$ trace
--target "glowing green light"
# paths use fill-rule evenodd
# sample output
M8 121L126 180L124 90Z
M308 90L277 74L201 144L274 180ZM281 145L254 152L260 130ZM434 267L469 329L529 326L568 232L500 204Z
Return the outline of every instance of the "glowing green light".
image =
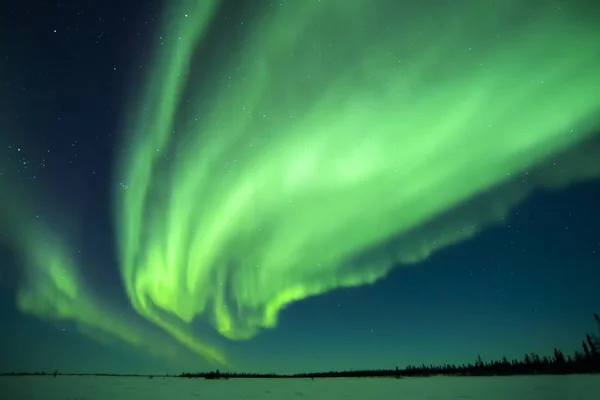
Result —
M223 354L188 327L196 317L210 321L219 333L231 339L250 338L261 328L276 326L278 312L291 302L338 288L370 283L386 275L395 263L417 262L435 250L468 237L487 224L502 218L513 204L555 173L549 170L541 180L532 179L528 186L504 191L485 202L479 196L546 162L589 138L598 121L600 94L598 90L600 34L594 17L573 6L550 0L530 9L513 0L495 6L475 0L443 5L438 2L379 0L327 1L305 0L266 6L248 18L247 30L223 66L211 61L209 52L197 54L217 5L211 1L170 1L154 65L126 128L132 133L116 178L127 186L115 195L123 278L132 304L143 316L163 327L185 345L216 363L226 362ZM569 182L598 175L575 164L561 167L560 178ZM485 213L467 212L459 207L476 198L485 203ZM404 237L402 244L387 246L396 237ZM201 85L195 81L212 73ZM452 210L462 211L449 219Z

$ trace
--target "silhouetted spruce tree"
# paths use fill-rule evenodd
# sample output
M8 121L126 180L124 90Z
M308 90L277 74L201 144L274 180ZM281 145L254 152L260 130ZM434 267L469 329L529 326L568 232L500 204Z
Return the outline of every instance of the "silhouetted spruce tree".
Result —
M565 364L566 361L563 353L556 348L554 348L554 356L555 362L557 362L559 364Z
M598 349L595 342L590 335L591 334L587 334L586 337L587 343L589 347L592 359L596 359L599 357L598 350Z
M580 366L585 362L585 358L580 352L576 350L572 361L576 366Z
M479 353L477 356L477 360L475 366L478 368L482 368L484 365L484 363Z
M585 341L582 341L582 346L584 350L585 358L585 359L589 361L591 358L591 354L587 345Z

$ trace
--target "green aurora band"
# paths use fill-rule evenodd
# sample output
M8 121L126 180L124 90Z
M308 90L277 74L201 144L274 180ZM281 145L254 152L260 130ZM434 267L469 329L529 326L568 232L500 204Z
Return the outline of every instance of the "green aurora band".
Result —
M122 276L131 303L141 315L166 330L184 345L216 364L226 364L229 357L194 330L195 321L209 322L226 339L247 339L277 324L277 316L287 304L338 288L370 284L385 276L394 266L418 262L436 250L468 238L489 224L501 222L511 208L537 187L559 187L599 176L597 144L593 135L599 124L600 33L595 16L585 11L585 2L540 1L532 5L513 0L493 3L470 0L461 2L373 0L331 1L280 1L252 11L243 25L230 25L232 33L219 50L204 45L218 14L218 3L207 1L166 1L165 22L150 73L126 123L127 140L116 178L121 187L115 198Z
M220 342L251 338L262 329L276 326L278 314L290 303L338 288L368 284L384 277L395 266L417 263L437 250L469 238L487 226L504 221L512 208L538 187L557 189L600 176L600 93L598 89L600 41L595 14L585 11L586 2L537 1L534 5L508 0L496 5L475 0L446 3L428 0L283 1L248 11L248 18L230 25L231 35L222 39L222 47L212 48L206 36L223 34L224 28L212 29L222 19L217 1L165 0L164 22L152 67L124 123L124 148L115 177L115 217L123 282L132 306L146 321L120 312L86 277L86 260L79 259L66 222L41 224L33 210L55 207L51 197L23 191L6 173L0 174L0 241L14 249L19 258L18 309L45 320L73 322L83 334L104 342L113 338L163 358L175 360L188 353L181 345L218 366L232 366ZM203 325L210 324L222 339L215 341ZM149 329L153 323L163 331Z
M57 230L32 217L31 206L13 200L32 198L36 196L17 195L15 188L19 185L9 184L8 179L0 179L1 188L11 187L11 197L2 198L2 205L0 215L0 227L4 228L0 235L0 243L11 246L19 260L19 270L22 283L17 292L17 306L20 311L50 322L71 321L79 332L108 345L116 344L114 339L143 350L152 355L166 359L173 360L182 355L180 347L135 321L95 295L86 282L77 266L77 258L66 244L67 240L56 234Z

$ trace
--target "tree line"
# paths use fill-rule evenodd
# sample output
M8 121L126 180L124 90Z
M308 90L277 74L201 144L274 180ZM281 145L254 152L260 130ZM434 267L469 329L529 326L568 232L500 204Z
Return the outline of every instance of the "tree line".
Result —
M598 335L587 334L581 343L581 350L577 350L572 354L566 355L555 347L552 355L542 357L533 353L527 354L521 359L508 360L505 356L500 360L484 362L479 355L473 363L461 364L427 365L423 364L416 366L410 365L404 368L365 370L335 371L291 374L262 373L243 373L214 371L198 373L182 373L178 377L189 378L222 379L237 378L323 378L346 377L410 377L439 375L460 376L498 376L521 375L550 374L573 374L600 373L600 317L597 313L593 315L597 325Z

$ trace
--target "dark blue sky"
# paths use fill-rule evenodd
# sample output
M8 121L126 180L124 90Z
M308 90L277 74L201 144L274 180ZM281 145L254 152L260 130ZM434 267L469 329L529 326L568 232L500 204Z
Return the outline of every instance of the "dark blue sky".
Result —
M237 361L237 369L283 371L354 368L385 368L410 364L472 361L479 353L484 359L521 357L526 351L549 355L555 346L570 352L579 346L584 334L593 328L592 313L600 310L600 182L594 181L559 191L536 192L513 212L505 225L489 228L472 239L438 252L425 262L394 270L387 278L373 285L336 291L293 304L283 312L278 327L245 342L222 342ZM112 169L127 92L137 69L143 74L149 39L155 32L159 1L54 2L11 1L0 10L0 94L0 174L13 176L16 188L0 180L0 196L7 199L23 187L33 193L52 193L52 201L60 204L82 228L78 251L88 261L86 273L96 291L118 308L131 313L119 276L111 219ZM190 356L170 363L119 343L100 343L77 332L69 321L50 322L17 312L14 296L21 275L15 251L5 240L0 250L0 371L22 370L121 371L157 372L207 368L205 363ZM45 204L37 210L41 219L54 220L53 204ZM8 235L8 228L0 226L0 235Z

